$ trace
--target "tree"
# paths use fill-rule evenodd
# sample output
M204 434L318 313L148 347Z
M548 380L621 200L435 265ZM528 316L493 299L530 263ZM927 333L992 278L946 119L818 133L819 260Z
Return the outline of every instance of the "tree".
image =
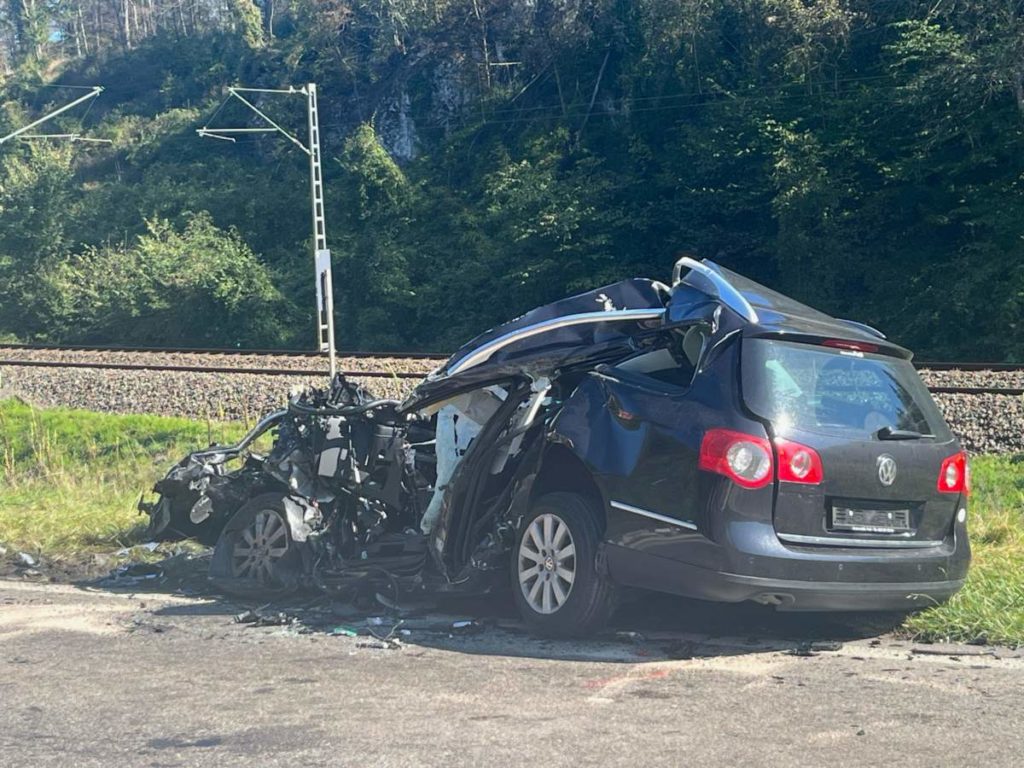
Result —
M37 301L38 274L59 258L67 244L67 214L71 204L71 153L68 147L32 145L26 151L11 153L0 162L0 326L10 333L27 334L34 331L44 310Z
M413 260L401 235L408 225L413 191L404 173L381 146L372 127L364 124L346 141L340 160L344 192L341 217L333 227L338 280L339 327L346 336L346 343L380 347L391 346L402 333L402 327L412 315L415 298L409 271Z
M680 251L709 257L835 314L874 323L924 357L1024 359L1024 330L1020 328L1024 157L1024 4L1014 0L920 3L865 0L419 0L85 0L8 0L0 5L0 47L8 72L0 86L4 123L21 126L55 94L43 85L106 85L83 126L112 146L3 146L0 170L0 333L40 338L88 332L95 340L118 338L119 328L85 305L68 300L72 265L133 269L184 247L182 237L223 253L226 241L288 300L259 316L274 325L257 329L230 311L204 331L171 314L166 293L148 299L162 325L106 309L146 338L216 333L232 344L238 335L308 345L312 303L306 159L275 137L240 135L236 144L196 140L192 129L212 119L230 84L277 87L317 81L325 164L326 212L343 346L451 348L476 332L565 293L637 274L663 278ZM304 119L268 101L263 105L296 136L305 132ZM199 211L218 234L205 243L193 222ZM229 103L215 120L249 119ZM68 115L58 125L74 132L82 115ZM144 222L168 222L158 237Z

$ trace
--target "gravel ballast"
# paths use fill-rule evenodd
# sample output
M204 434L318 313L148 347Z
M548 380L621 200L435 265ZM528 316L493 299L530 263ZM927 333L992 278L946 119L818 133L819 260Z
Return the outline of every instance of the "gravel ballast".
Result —
M7 359L142 365L149 364L237 368L265 368L324 371L324 376L253 374L71 368L44 368L9 365L0 366L0 396L17 396L39 406L62 406L117 413L142 413L222 420L253 420L285 403L290 391L313 384L322 385L326 382L326 359L315 356L220 355L183 353L6 350L0 356ZM1024 396L990 394L934 394L946 419L967 450L973 453L1024 452ZM1024 371L920 371L928 386L983 387L1024 387ZM339 357L338 369L348 371L376 371L425 375L439 365L439 360L392 357ZM403 398L417 384L416 378L353 377L378 397Z
M310 354L281 355L233 353L227 354L176 352L101 350L79 350L0 348L0 359L51 362L106 364L179 366L183 367L277 369L328 372L328 361L325 356ZM425 375L438 366L444 360L386 356L370 357L338 356L336 364L340 371L374 371L401 374L415 373Z
M312 385L325 386L328 377L206 373L159 371L135 371L45 368L5 366L0 370L0 390L7 395L18 396L38 406L62 406L114 413L143 413L204 419L229 420L251 419L285 404L290 392ZM352 378L378 397L402 398L416 382L411 379Z

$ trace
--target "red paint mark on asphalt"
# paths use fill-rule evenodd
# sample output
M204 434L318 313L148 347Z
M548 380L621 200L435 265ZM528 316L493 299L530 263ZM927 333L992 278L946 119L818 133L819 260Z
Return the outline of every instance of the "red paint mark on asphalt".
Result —
M668 677L670 673L669 670L661 669L656 669L643 672L642 674L630 674L589 680L584 682L583 687L592 690L596 689L599 690L613 684L648 680L663 679Z

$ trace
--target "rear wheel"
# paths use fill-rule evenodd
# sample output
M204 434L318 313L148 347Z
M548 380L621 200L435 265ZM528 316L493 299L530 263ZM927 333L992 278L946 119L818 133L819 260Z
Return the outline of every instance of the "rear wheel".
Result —
M522 524L511 557L513 595L524 621L538 633L556 636L587 635L599 630L607 621L615 607L614 587L608 579L597 572L596 558L600 537L596 513L584 497L574 493L558 492L544 495L535 502Z

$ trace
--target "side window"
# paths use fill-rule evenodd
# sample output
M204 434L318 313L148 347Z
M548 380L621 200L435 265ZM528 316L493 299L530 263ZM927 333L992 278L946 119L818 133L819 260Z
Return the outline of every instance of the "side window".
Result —
M705 345L706 331L702 326L694 326L688 329L672 332L673 338L668 347L646 352L629 359L615 367L617 371L650 378L664 385L684 389L690 386Z

